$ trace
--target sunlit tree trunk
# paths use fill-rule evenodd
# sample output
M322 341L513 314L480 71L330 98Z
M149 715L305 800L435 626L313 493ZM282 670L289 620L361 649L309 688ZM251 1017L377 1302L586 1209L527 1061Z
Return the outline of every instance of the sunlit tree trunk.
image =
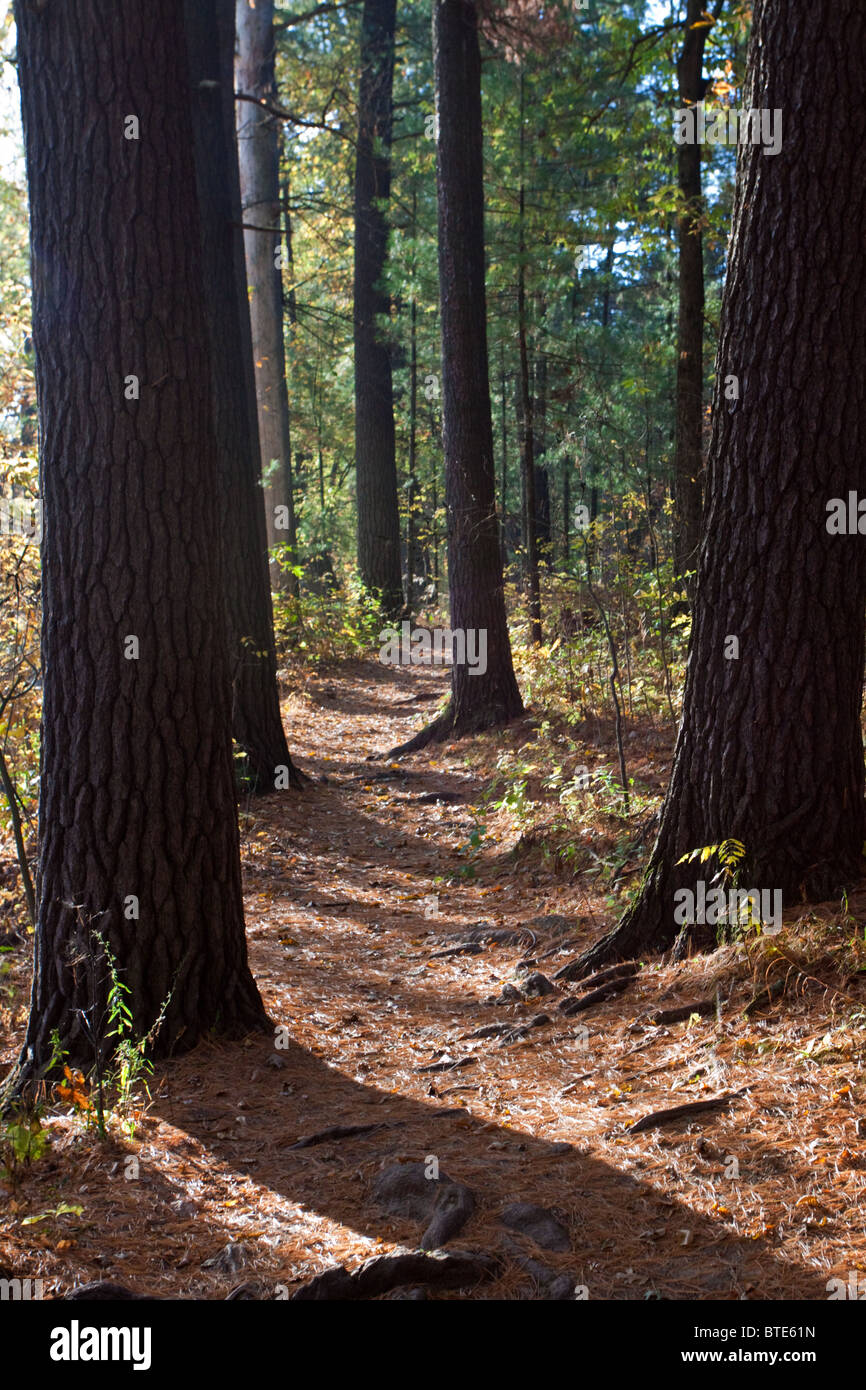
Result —
M390 196L391 174L392 89L393 81L396 0L365 0L361 28L360 82L354 201L354 344L356 473L359 571L366 586L381 593L385 611L395 617L403 604L396 463L391 352L386 336L390 298L381 284L387 261L388 221L384 205Z
M496 726L522 713L522 704L514 675L507 627L495 495L495 473L487 355L482 172L481 71L476 8L472 0L434 0L434 51L438 129L439 276L442 337L443 441L445 455L448 568L451 630L484 635L487 669L473 672L467 662L452 665L451 700L445 714L397 751L408 752L431 741Z
M212 404L182 0L90 0L38 8L22 1L15 9L30 202L33 298L44 532L42 559L44 684L38 909L32 1002L24 1053L25 1077L48 1060L54 1028L74 1063L94 1062L94 1038L104 1031L110 969L93 931L111 946L141 1036L166 1006L156 1050L185 1049L213 1030L230 1035L264 1024L264 1010L247 964L230 730L230 681L225 636Z
M274 114L277 98L273 17L275 0L236 0L237 54L235 81L240 98L237 104L237 134L247 276L249 296L268 548L287 543L290 538L290 519L293 506L289 414L283 322L279 188L279 116ZM286 574L271 561L272 588L290 587Z
M744 107L783 114L782 151L768 156L757 143L739 150L735 207L717 358L705 517L681 728L658 837L639 896L617 929L592 948L583 961L587 969L605 960L669 947L676 937L674 892L710 878L717 865L676 862L691 851L734 836L746 846L741 885L783 892L783 906L838 895L863 872L864 761L860 719L863 680L866 544L862 536L828 532L828 502L866 493L866 267L861 236L866 220L866 150L860 57L866 43L866 13L857 0L792 0L783 8L763 0L755 6Z

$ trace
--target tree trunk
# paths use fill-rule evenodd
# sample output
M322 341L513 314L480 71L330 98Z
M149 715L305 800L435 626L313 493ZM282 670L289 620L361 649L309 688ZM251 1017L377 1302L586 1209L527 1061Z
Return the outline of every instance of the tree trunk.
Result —
M42 560L44 684L38 911L32 1004L21 1067L25 1078L47 1062L55 1027L73 1062L86 1067L95 1060L88 1028L104 1035L108 969L92 928L111 945L140 1037L166 1007L156 1051L190 1048L211 1029L234 1036L267 1021L247 963L230 733L230 684L224 627L212 405L182 0L83 0L76 5L15 5L28 174L44 529Z
M507 435L507 404L504 338L500 342L500 369L499 373L500 389L500 425L501 447L500 545L501 561L504 573L508 561L506 535L508 516L507 506L508 502L507 484L508 462Z
M701 170L701 146L697 141L677 146L677 174L681 208L677 225L679 273L679 296L677 344L675 461L674 564L678 577L696 569L702 514L702 455L704 284L702 221L704 213ZM688 0L685 36L677 67L680 106L693 106L704 98L707 83L702 74L704 49L709 28L704 16L705 0ZM694 583L689 579L686 587L693 598Z
M864 760L860 727L866 593L866 548L861 537L828 533L828 502L866 487L866 332L862 310L866 279L861 230L866 222L866 164L860 55L866 43L866 14L856 0L793 0L784 8L758 0L746 79L746 108L785 112L783 149L771 157L751 143L740 150L729 269L723 300L708 467L706 515L680 733L658 836L639 897L618 928L589 951L585 965L670 946L676 935L673 894L715 871L699 865L676 865L681 855L732 836L743 842L747 853L740 885L782 890L784 906L837 895L862 873L864 830ZM739 399L729 399L724 388L731 375L739 381ZM801 61L804 51L812 55L807 74Z
M291 209L291 183L287 155L284 160L285 168L281 196L285 242L285 267L288 273L289 283L286 299L290 351L286 372L286 442L285 471L288 510L285 540L294 563L285 574L285 590L295 601L300 598L300 578L297 572L300 561L298 545L293 452L292 445L292 403L289 398L289 384L293 375L297 319L297 308L293 244L293 227ZM292 608L293 620L296 624L300 621L298 606L294 604Z
M248 761L247 775L256 791L273 791L276 784L300 786L302 782L289 757L279 706L265 517L262 505L259 445L252 350L246 279L235 134L233 69L235 23L234 0L185 0L184 12L189 58L202 262L207 268L208 292L206 297L212 376L212 393L222 533L223 575L232 688L232 732Z
M420 580L421 568L421 558L417 523L420 510L417 471L417 304L415 287L413 282L410 304L409 412L409 431L407 505L407 570L406 603L409 619L415 614L416 590L416 575ZM413 188L412 210L413 253L417 238L417 193ZM415 272L415 259L413 254L413 276Z
M275 0L236 0L237 43L236 82L239 94L256 101L238 100L236 117L247 280L249 296L268 549L289 541L289 521L293 500L291 494L289 421L283 324L279 190L279 118L254 102L277 103L273 17ZM274 559L269 567L273 589L288 587L285 573Z
M525 186L524 181L524 78L521 72L520 81L520 173L517 310L520 375L520 402L521 456L525 585L529 599L530 636L534 645L541 645L542 637L537 526L536 473L534 454L534 403L530 388L526 294Z
M562 530L562 562L563 570L567 572L570 558L570 533L571 483L571 470L574 464L567 458L563 458L561 466L563 521Z
M388 223L382 204L390 197L392 109L396 0L364 0L361 34L359 107L354 203L354 344L356 468L359 570L365 586L381 593L384 612L396 617L403 605L391 353L381 318L389 315L390 301L380 285L387 261Z
M533 367L534 387L533 416L536 520L536 539L540 561L549 566L551 559L551 508L549 471L544 463L547 439L547 359L537 341L544 318L544 297L539 295L537 322L540 330L537 335Z
M451 700L445 713L397 752L409 752L430 742L503 724L524 712L513 669L507 625L495 495L495 473L487 350L482 171L481 70L477 11L473 0L433 0L434 57L438 127L437 170L443 397L443 437L446 483L447 542L451 631L483 633L487 651L486 671L473 674L467 663L452 665Z

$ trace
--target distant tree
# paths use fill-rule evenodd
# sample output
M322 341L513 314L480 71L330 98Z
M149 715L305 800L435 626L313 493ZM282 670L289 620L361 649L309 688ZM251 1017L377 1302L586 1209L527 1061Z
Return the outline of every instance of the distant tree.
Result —
M283 300L279 174L280 117L275 71L274 0L236 0L237 51L236 80L238 93L237 128L241 194L255 374L268 548L288 543L293 564L298 564L291 444L291 433L283 324ZM271 586L297 592L297 581L274 561L271 565Z
M618 926L582 957L586 970L608 959L668 948L677 936L674 893L711 875L707 864L677 862L692 850L736 837L746 848L741 885L782 891L784 905L835 896L862 874L864 833L864 758L860 719L863 683L866 546L859 535L833 534L832 500L866 495L866 331L862 310L866 279L861 230L866 223L866 146L861 95L866 12L858 0L793 0L783 9L768 0L758 0L754 14L743 105L784 121L781 151L767 155L760 144L741 145L716 371L705 517L681 728L657 839L638 898ZM801 57L810 53L808 79Z
M259 440L235 131L234 73L235 0L185 0L184 10L189 56L202 253L209 289L206 299L212 372L212 393L221 521L222 564L232 686L232 727L235 741L248 758L248 775L257 791L273 791L276 783L298 787L303 783L289 756L279 705L265 516L262 500Z
M359 101L354 194L354 314L355 454L358 522L358 560L361 577L368 587L381 593L385 612L395 617L403 606L391 350L386 336L390 297L381 285L387 259L388 237L387 203L390 195L396 0L365 0L361 28Z
M525 191L525 80L521 72L519 85L520 95L520 124L519 145L520 157L518 266L517 289L517 331L519 348L521 493L522 497L522 522L524 561L524 582L529 601L530 636L534 644L540 645L542 638L538 538L538 513L536 491L538 475L535 459L536 436L534 412L536 403L531 391L526 284L527 261Z
M472 0L434 0L433 15L438 130L437 161L440 302L442 337L443 442L445 457L448 569L451 631L483 633L487 652L486 672L472 673L467 662L452 666L450 703L444 714L399 750L400 754L446 738L502 724L524 712L513 669L506 617L495 495L495 472L489 387L486 319L481 94L481 68L476 7Z
M703 404L704 278L703 228L706 215L702 190L702 147L697 141L677 146L677 182L681 202L677 223L679 275L676 369L676 424L674 470L674 560L677 575L696 570L702 514L703 465L702 460ZM710 16L703 0L687 0L683 45L676 65L680 105L693 107L704 98L708 81L703 75L703 60L707 36L724 3L718 0ZM688 581L690 595L695 583Z
M30 203L33 310L44 522L42 651L44 674L38 906L33 994L20 1075L25 1079L51 1057L53 1029L77 1065L93 1062L92 1030L104 1019L110 969L92 930L108 943L130 997L136 1029L144 1035L166 1005L157 1051L189 1048L212 1030L233 1036L267 1023L247 962L230 729L230 681L226 648L210 377L182 0L82 0L76 4L39 6L18 0L15 10Z

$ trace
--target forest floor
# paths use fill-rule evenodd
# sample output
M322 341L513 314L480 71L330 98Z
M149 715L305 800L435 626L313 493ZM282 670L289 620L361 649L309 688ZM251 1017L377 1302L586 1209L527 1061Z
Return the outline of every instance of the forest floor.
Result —
M241 824L251 965L278 1035L207 1045L157 1068L132 1140L114 1122L104 1143L65 1105L52 1106L44 1119L52 1146L5 1197L0 1217L0 1275L44 1279L46 1297L101 1278L153 1296L219 1299L244 1282L252 1296L285 1296L336 1263L353 1270L370 1257L418 1247L426 1218L395 1215L378 1205L373 1184L387 1165L412 1161L470 1188L475 1211L446 1247L497 1256L496 1277L442 1298L545 1298L573 1293L593 1299L827 1299L829 1280L866 1270L866 1152L862 1144L865 975L843 965L866 917L866 893L852 896L847 917L819 908L775 938L664 966L649 960L621 994L568 1017L559 1006L583 988L552 976L615 918L599 868L612 840L596 822L584 857L565 864L500 810L481 806L493 756L532 744L536 726L530 715L504 731L417 754L398 764L367 760L405 740L444 696L445 672L344 662L305 678L283 703L293 754L314 781L301 795L277 793L245 806ZM6 953L0 1061L12 1063L26 1016L30 947ZM671 734L637 725L628 753L644 784L663 790L671 752ZM553 1213L553 1250L502 1224L504 1208L532 1203ZM628 1127L654 1111L721 1096L728 1104L632 1134ZM714 997L711 1013L654 1025L652 1011ZM589 742L600 764L616 765L610 732L599 725ZM786 998L743 1012L770 979L788 981ZM621 873L639 871L647 846L639 835ZM505 940L466 942L477 925L507 933ZM298 1147L298 1140L354 1125L365 1129ZM534 971L553 983L553 992L527 998ZM516 1030L509 1035L469 1036L493 1024ZM477 953L440 954L463 941Z

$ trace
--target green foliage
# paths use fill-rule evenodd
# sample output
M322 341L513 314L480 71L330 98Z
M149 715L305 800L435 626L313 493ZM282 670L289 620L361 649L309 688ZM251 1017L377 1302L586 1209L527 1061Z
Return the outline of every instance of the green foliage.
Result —
M19 1186L29 1169L46 1154L50 1145L50 1138L42 1124L40 1107L34 1107L14 1112L0 1122L0 1179L14 1189Z
M739 840L728 838L719 843L697 848L680 857L676 862L679 864L697 861L704 863L714 856L718 859L726 883L736 884L735 876L746 853L744 845Z
M721 884L725 891L739 887L741 874L748 853L743 843L736 838L726 838L718 843L696 848L680 857L676 864L692 863L699 861L702 865L715 857L720 867L710 882L714 885ZM732 921L726 913L719 921L718 936L720 941L726 937L743 939L753 934L760 935L762 930L760 918L755 916L751 898L746 905L738 907L738 915Z
M339 588L325 588L321 593L302 592L298 599L286 594L278 594L273 601L278 650L281 656L296 656L312 663L369 655L380 647L379 632L392 625L383 618L379 597L365 588L354 573L346 573Z

